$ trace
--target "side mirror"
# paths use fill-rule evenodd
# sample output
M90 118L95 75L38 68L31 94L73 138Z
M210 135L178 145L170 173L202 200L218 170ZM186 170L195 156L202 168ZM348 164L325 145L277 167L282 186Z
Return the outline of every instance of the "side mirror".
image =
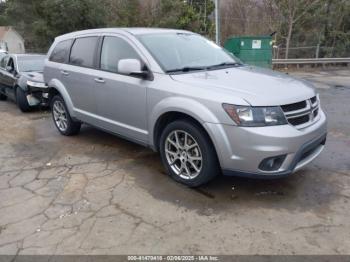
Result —
M121 74L129 75L133 76L137 76L145 79L149 77L149 72L147 71L143 71L141 62L137 59L123 59L118 62L118 72Z

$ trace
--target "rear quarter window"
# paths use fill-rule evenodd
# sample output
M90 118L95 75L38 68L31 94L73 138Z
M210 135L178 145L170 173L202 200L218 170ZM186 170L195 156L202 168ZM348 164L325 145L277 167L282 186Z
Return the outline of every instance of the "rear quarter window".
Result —
M72 40L67 40L60 42L56 45L49 58L50 61L60 63L66 63L68 59L69 54L71 45L72 44Z

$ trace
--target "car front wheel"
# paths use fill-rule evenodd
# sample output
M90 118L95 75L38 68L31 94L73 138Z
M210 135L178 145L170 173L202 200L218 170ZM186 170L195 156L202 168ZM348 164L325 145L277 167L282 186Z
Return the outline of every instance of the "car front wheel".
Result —
M28 112L32 109L31 108L29 104L27 98L25 90L24 92L19 86L16 90L16 101L19 108L22 112Z
M208 182L220 173L219 165L214 147L209 137L203 129L199 125L187 120L178 120L168 125L164 130L161 136L160 143L160 152L163 163L171 177L175 180L188 186L193 187L199 186Z
M52 99L51 108L53 120L57 129L62 135L69 136L75 135L79 133L81 125L81 123L73 120L71 117L63 99L61 96L57 95Z

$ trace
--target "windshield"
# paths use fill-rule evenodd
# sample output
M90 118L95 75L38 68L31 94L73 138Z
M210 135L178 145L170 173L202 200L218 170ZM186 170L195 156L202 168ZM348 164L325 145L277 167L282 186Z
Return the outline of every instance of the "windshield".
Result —
M18 68L20 72L42 72L44 67L45 57L45 56L20 56L17 58Z
M168 34L147 34L138 36L139 39L161 66L163 70L167 72L184 71L207 69L210 67L236 65L241 62L236 58L235 58L223 49L211 41L199 35L188 33L170 33Z

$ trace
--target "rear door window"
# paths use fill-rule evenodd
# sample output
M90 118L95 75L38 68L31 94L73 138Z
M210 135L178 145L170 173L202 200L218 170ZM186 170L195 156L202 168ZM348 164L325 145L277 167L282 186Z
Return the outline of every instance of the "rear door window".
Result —
M59 42L54 49L51 54L49 60L53 62L62 63L66 63L68 59L68 54L69 56L70 49L72 42L72 40L64 40L66 41Z
M95 63L95 53L98 42L98 37L85 37L81 38L77 38L74 43L71 50L70 59L70 64L78 66L93 68Z

